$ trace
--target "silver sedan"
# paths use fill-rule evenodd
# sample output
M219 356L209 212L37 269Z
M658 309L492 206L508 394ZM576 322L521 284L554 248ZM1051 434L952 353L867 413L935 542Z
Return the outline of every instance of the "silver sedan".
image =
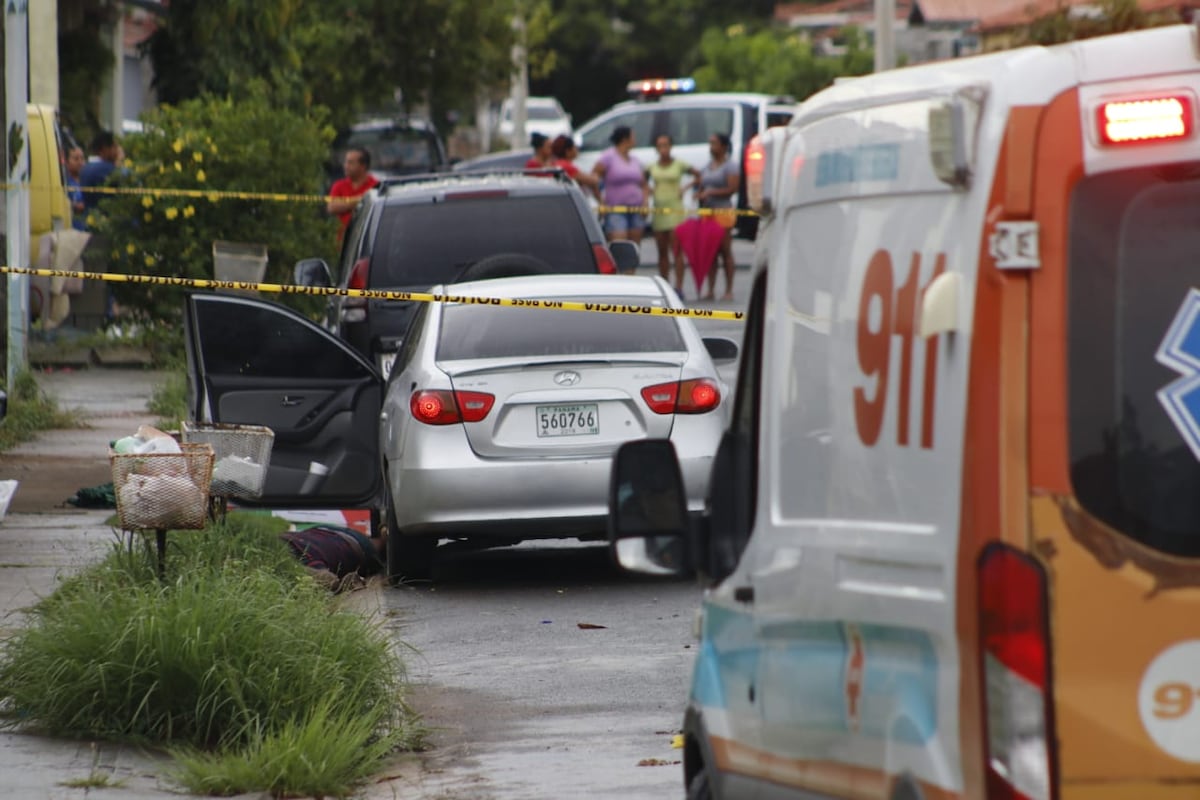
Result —
M718 376L713 357L736 358L736 346L730 340L703 340L689 319L658 315L620 315L466 302L426 305L413 320L385 387L378 442L386 485L389 570L394 579L427 575L439 540L451 539L498 545L540 538L601 539L605 533L610 460L620 443L641 438L670 438L677 450L692 512L703 509L710 464L727 421L730 393ZM435 293L476 298L529 298L681 308L679 296L659 277L559 275L515 277L435 287Z

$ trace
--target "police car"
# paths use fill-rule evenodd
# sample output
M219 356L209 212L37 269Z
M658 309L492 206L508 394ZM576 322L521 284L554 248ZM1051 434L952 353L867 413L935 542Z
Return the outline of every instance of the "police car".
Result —
M662 134L670 134L673 144L673 156L703 170L710 160L709 139L713 133L726 133L733 142L733 153L744 173L743 154L752 137L779 119L779 111L794 104L793 98L759 93L697 93L695 80L689 77L668 79L646 79L631 81L626 88L632 99L618 104L579 127L574 135L580 150L575 164L581 169L590 170L603 151L611 145L610 136L617 127L626 126L633 131L636 145L632 154L647 167L657 159L653 141ZM743 215L738 222L737 235L752 239L757 228L757 218ZM747 209L745 186L738 193L738 208Z

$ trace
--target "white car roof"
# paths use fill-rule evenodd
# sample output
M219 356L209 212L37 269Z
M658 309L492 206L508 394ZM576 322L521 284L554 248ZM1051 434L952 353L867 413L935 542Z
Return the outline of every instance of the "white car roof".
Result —
M551 298L567 296L580 297L619 297L664 299L664 293L658 281L650 276L586 274L561 274L557 275L541 275L501 278L446 285L434 288L433 292L438 293L479 297Z

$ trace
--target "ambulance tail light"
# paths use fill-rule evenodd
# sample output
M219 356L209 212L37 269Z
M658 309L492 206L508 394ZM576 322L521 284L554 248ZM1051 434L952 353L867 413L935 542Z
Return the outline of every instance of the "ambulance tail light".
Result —
M1057 797L1047 587L1046 575L1040 564L1026 554L1002 544L988 545L979 561L979 584L980 641L984 697L987 800L1053 800Z
M1188 138L1192 135L1194 128L1194 104L1191 97L1182 94L1168 96L1102 103L1097 110L1098 128L1101 141L1108 145L1122 145Z
M367 299L363 297L347 297L343 303L341 315L343 323L355 323L364 321L367 316ZM366 289L369 266L369 258L361 258L354 263L347 281L347 289Z
M765 130L753 137L747 146L744 157L744 174L746 178L747 201L750 208L761 215L766 215L772 212L777 189L775 184L777 172L778 158L783 154L787 133L787 127L773 127Z

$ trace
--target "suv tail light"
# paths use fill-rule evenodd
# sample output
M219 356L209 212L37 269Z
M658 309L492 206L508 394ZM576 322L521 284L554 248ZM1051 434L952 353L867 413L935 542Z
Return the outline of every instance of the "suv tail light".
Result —
M643 389L641 394L648 407L656 414L697 414L709 412L719 406L721 398L719 388L715 381L707 378L701 378L653 385Z
M410 399L410 409L414 418L423 423L433 425L445 425L460 422L477 422L483 420L489 413L494 403L494 395L479 392L439 390L420 390L413 393Z
M988 800L1053 800L1057 795L1053 746L1054 730L1046 575L1041 565L1029 556L1003 544L993 544L986 547L979 561L980 642L983 683Z
M616 274L617 270L615 260L606 245L597 243L592 245L593 252L597 267L599 274Z
M363 297L346 297L343 304L342 322L361 322L366 319L367 299ZM366 289L369 266L369 257L359 258L354 264L347 280L347 289Z

